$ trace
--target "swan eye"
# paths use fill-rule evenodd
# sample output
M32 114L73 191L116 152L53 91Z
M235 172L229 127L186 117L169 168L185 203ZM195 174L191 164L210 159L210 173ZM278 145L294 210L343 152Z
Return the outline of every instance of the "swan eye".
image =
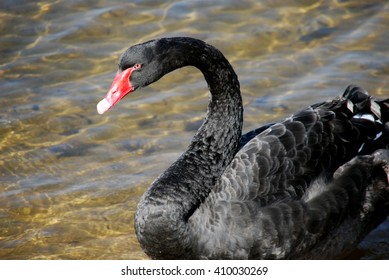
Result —
M140 64L136 64L132 67L134 71L135 70L139 70L140 69L142 65Z

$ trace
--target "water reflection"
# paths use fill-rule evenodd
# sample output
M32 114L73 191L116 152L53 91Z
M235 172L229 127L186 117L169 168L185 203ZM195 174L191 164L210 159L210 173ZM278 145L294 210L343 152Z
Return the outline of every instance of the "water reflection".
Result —
M167 1L94 1L90 0L37 2L12 0L0 3L0 173L0 259L137 259L146 257L138 246L133 227L133 215L140 196L155 177L167 167L183 150L201 122L207 103L206 85L200 73L192 68L182 69L169 75L150 87L128 97L107 115L97 116L95 105L106 92L114 75L119 54L130 45L156 37L185 35L200 38L218 47L232 63L240 78L245 104L245 131L263 123L278 119L314 102L335 96L350 83L358 83L376 96L388 97L389 58L387 48L389 40L385 33L389 22L389 5L381 1L368 2L327 0L317 1ZM389 222L385 222L361 245L351 258L388 258Z

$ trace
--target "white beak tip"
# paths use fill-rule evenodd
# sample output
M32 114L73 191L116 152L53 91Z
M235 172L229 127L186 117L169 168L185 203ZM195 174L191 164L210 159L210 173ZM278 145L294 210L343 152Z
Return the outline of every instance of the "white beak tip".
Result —
M111 107L111 105L105 98L101 100L97 105L97 110L99 114L102 114L109 110Z

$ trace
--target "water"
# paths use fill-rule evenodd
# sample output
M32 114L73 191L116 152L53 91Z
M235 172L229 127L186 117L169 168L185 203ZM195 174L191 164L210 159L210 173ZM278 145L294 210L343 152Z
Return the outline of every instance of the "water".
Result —
M86 0L38 2L31 1L3 0L0 7L0 259L146 259L138 244L133 230L133 215L140 196L148 186L185 148L203 118L207 102L206 84L198 71L189 67L172 73L155 84L126 98L107 114L100 116L96 113L96 104L106 93L112 81L120 53L129 46L152 38L183 35L200 38L218 47L231 62L240 78L245 106L245 131L267 122L277 120L312 103L335 97L350 83L357 83L379 98L389 98L389 60L387 28L389 24L389 4L384 1L296 1L263 0L259 1L145 1L91 1ZM385 259L389 257L389 219L358 247L349 258Z

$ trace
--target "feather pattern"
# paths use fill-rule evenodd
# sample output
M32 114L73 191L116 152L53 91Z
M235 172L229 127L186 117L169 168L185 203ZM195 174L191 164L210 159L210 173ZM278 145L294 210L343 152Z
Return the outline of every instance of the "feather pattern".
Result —
M315 105L293 115L284 121L271 126L256 136L238 152L207 199L193 215L191 228L195 229L198 222L206 220L217 220L218 234L214 234L216 226L212 227L213 232L200 232L203 236L219 238L225 232L234 234L234 238L219 240L221 246L204 253L204 257L279 259L277 258L329 258L338 256L357 243L369 232L366 228L375 216L384 219L389 211L380 209L379 205L389 205L388 180L382 168L388 166L389 154L388 150L381 150L372 155L356 157L350 161L350 155L356 154L359 143L374 145L377 138L369 137L364 130L373 135L383 128L380 121L380 109L376 112L366 111L372 101L378 109L387 104L373 101L364 90L351 85L342 96L334 100ZM374 118L353 118L357 114L365 111L376 117ZM358 103L349 108L353 102L363 102L364 106ZM337 169L332 178L330 171ZM215 239L206 243L218 243ZM214 209L229 209L223 212ZM226 241L237 243L227 245ZM348 162L339 167L340 162ZM233 247L240 250L225 249ZM380 201L373 199L370 194ZM201 250L196 253L202 255Z

